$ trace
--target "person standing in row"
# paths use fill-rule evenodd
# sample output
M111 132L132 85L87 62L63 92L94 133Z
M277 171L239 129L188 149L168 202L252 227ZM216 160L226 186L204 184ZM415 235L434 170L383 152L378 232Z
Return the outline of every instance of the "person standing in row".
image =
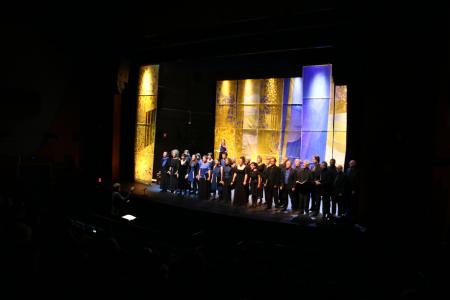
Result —
M218 199L222 201L222 184L221 184L223 176L223 168L220 164L220 160L214 160L215 164L213 169L212 170L211 183L211 187L212 199L216 199L217 193L218 195Z
M211 175L211 171L210 164L208 161L207 155L204 155L202 160L199 164L198 175L197 175L199 190L199 199L206 200L209 198L209 186Z
M170 163L170 158L167 151L164 151L162 157L161 161L160 180L160 186L161 192L167 192L167 190L169 186L170 177L169 173Z
M259 154L257 157L257 169L260 175L263 182L264 182L264 173L266 168L266 164L262 161L262 158ZM263 190L262 183L258 189L258 193L259 205L262 205L263 201Z
M198 181L197 177L199 166L197 158L198 157L194 154L191 159L189 166L188 181L190 186L189 189L189 193L195 195L197 192L198 185Z
M176 193L178 186L179 169L180 165L179 152L177 149L171 150L172 158L170 162L170 166L169 170L170 178L169 188L171 192L172 193Z
M249 175L250 180L250 184L252 200L251 206L252 208L256 208L259 194L259 192L261 189L261 183L262 181L260 173L257 168L257 163L253 162L249 165L251 169Z
M335 203L335 196L333 192L333 185L337 174L336 161L334 158L331 158L329 162L328 171L330 174L330 198L331 204Z
M223 175L222 179L223 191L223 199L225 203L231 203L231 183L233 176L233 169L231 166L231 161L228 157L225 161L225 166L223 166Z
M290 196L292 204L292 209L295 210L298 208L298 202L295 202L294 194L295 192L295 183L296 179L295 170L292 168L290 160L287 160L284 165L286 166L281 170L280 193L280 206L282 211L286 211L288 206Z
M296 188L298 193L300 214L309 213L310 196L313 179L313 175L309 167L309 161L305 159L303 167L298 173L297 171Z
M235 188L234 198L233 203L234 206L246 206L248 201L248 198L246 190L247 184L247 174L245 162L245 157L241 156L238 161L238 165L236 166L234 176L233 174L232 184L234 184Z
M314 182L313 186L311 190L311 207L310 209L313 214L316 215L319 213L320 209L320 199L321 201L319 182L320 184L320 175L321 171L320 164L320 157L316 155L314 156L313 157L313 165L311 170L313 175L313 182Z
M320 197L318 198L322 200L322 214L324 218L329 218L330 216L330 198L332 186L333 183L331 181L332 175L329 171L328 169L327 162L323 161L320 166L321 170L320 174L320 178L318 182L319 192ZM319 206L317 207L320 207L320 200L319 201Z
M337 173L335 179L333 183L333 188L332 209L332 214L336 216L337 212L339 216L343 216L345 212L344 206L348 193L349 184L347 176L343 171L343 166L338 164L337 168Z
M275 203L275 207L279 207L278 189L279 185L281 172L279 167L276 164L276 158L270 158L270 163L266 169L264 177L265 177L265 181L264 185L265 189L265 195L266 209L271 209L273 203Z
M178 174L178 184L179 194L182 195L187 195L187 193L189 189L188 175L189 171L189 162L187 158L186 153L183 153L181 156L179 169Z

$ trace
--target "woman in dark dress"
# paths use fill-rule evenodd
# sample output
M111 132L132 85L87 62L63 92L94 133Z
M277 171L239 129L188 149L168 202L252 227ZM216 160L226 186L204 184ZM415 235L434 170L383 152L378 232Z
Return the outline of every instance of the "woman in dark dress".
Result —
M253 162L250 165L251 169L249 174L250 182L250 187L251 191L252 201L251 207L256 209L257 205L258 197L262 184L260 183L262 182L260 173L257 168L257 163Z
M230 159L226 157L225 164L222 169L223 169L222 186L223 184L223 199L225 203L231 203L231 192L232 186L231 188L231 183L233 176L233 169L231 165L232 163Z
M209 186L211 175L210 163L208 162L207 157L208 156L204 155L202 160L199 164L198 175L197 175L199 190L199 198L203 200L207 200L209 196Z
M262 180L263 180L263 175L266 168L266 164L263 163L262 158L259 154L257 157L257 169L260 175ZM263 201L263 191L262 184L258 191L259 205L262 205Z
M246 188L247 186L247 175L245 161L245 157L240 157L234 173L232 182L235 186L235 191L234 195L233 204L235 206L246 206L248 201Z
M215 200L218 192L219 200L222 200L222 187L223 169L221 165L219 160L215 160L214 162L215 162L214 166L212 170L211 185L211 190L212 198Z
M189 193L194 195L197 193L198 183L197 177L199 164L198 163L197 156L194 154L191 159L190 163L189 164L188 181L189 185Z
M188 161L185 153L184 152L181 156L180 164L179 169L178 184L179 194L182 195L182 194L186 195L188 190L189 190L188 178L189 168L189 161Z
M169 188L172 193L176 193L178 186L179 169L180 165L179 152L177 149L171 150L172 158L170 162L170 169L169 167L170 179Z

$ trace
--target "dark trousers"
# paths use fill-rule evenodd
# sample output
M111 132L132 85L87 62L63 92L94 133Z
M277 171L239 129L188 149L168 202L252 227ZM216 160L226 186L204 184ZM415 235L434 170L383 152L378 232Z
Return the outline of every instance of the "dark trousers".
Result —
M251 182L250 189L251 187L251 193L252 205L255 206L256 206L259 193L258 184L257 180L256 182Z
M263 190L264 190L262 187L258 189L258 199L259 197L261 204L263 200Z
M231 178L225 178L224 181L222 196L224 201L228 203L232 202L231 201Z
M310 209L310 206L312 194L310 190L302 192L304 195L304 207L305 213L309 213Z
M344 213L344 195L342 194L338 194L336 195L332 195L331 200L332 205L331 210L333 215L337 215L336 214L338 211L339 215L343 215Z
M300 209L299 200L299 194L298 190L299 190L297 186L295 187L295 191L290 190L290 195L291 199L292 207L293 210L297 210Z
M286 188L282 188L284 189L280 189L279 196L280 200L280 204L279 205L284 209L288 207L289 197L291 198L292 206L293 210L294 208L294 201L293 203L294 196L294 192L291 191L293 190Z
M299 201L299 209L303 212L309 212L310 196L310 192L308 191L301 191L298 193Z
M208 181L204 178L200 178L199 181L198 185L199 191L199 199L205 200L209 198L209 181Z
M311 211L312 211L317 214L320 210L321 196L321 194L318 188L316 187L314 187L311 193L311 202L312 200Z
M322 214L325 216L330 214L330 193L326 192L322 192L320 197L322 201ZM320 206L320 201L319 204Z
M275 203L275 206L279 207L279 199L278 188L274 188L273 185L269 185L271 186L266 186L264 190L265 192L265 199L267 207L267 208L271 208L273 203Z
M169 184L170 176L166 171L162 170L161 172L160 183L160 189L163 191L167 191Z

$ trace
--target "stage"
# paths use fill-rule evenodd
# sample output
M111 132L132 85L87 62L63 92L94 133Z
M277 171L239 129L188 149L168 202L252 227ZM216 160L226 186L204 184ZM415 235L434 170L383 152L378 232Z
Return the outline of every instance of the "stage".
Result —
M334 218L329 220L323 219L321 212L316 216L311 216L306 214L300 215L290 209L290 204L285 212L276 208L266 209L264 204L260 205L255 208L235 207L229 203L225 203L216 199L208 200L201 200L192 194L188 196L173 194L169 192L161 192L158 184L147 185L140 183L122 183L123 190L127 191L131 185L135 186L135 190L131 198L129 206L130 211L137 216L145 218L146 212L150 206L155 205L159 207L171 208L186 212L195 213L207 214L235 219L236 218L259 222L285 224L310 228L315 228L324 226L328 227L336 225L348 224L349 222L340 218Z

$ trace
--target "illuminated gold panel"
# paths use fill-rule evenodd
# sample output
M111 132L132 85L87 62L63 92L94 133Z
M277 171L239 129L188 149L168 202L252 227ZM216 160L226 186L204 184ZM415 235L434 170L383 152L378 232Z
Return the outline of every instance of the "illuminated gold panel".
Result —
M141 67L139 80L138 91L136 123L135 154L135 173L134 175L135 181L148 184L152 182L155 138L156 120L157 97L158 87L158 79L159 65L150 65Z
M149 66L144 66L140 68L139 86L138 95L148 95L157 96L158 86L159 65L147 65Z
M227 80L225 81L219 81L217 82L216 93L216 104L219 105L235 105L236 101L236 98L237 81Z
M237 100L238 104L259 104L261 95L261 88L262 80L256 79L245 79L247 80L242 80L238 81L238 96Z
M225 139L228 149L228 153L231 158L236 154L236 126L237 120L236 103L237 81L229 80L224 81L218 81L216 89L216 105L215 128L214 153L215 157L218 157L222 139Z
M265 79L263 83L263 87L261 103L271 104L275 104L282 105L283 91L284 84L283 79L279 78L273 78L269 79Z
M258 130L258 146L257 153L263 157L271 156L277 158L279 157L280 145L281 132L276 130Z

